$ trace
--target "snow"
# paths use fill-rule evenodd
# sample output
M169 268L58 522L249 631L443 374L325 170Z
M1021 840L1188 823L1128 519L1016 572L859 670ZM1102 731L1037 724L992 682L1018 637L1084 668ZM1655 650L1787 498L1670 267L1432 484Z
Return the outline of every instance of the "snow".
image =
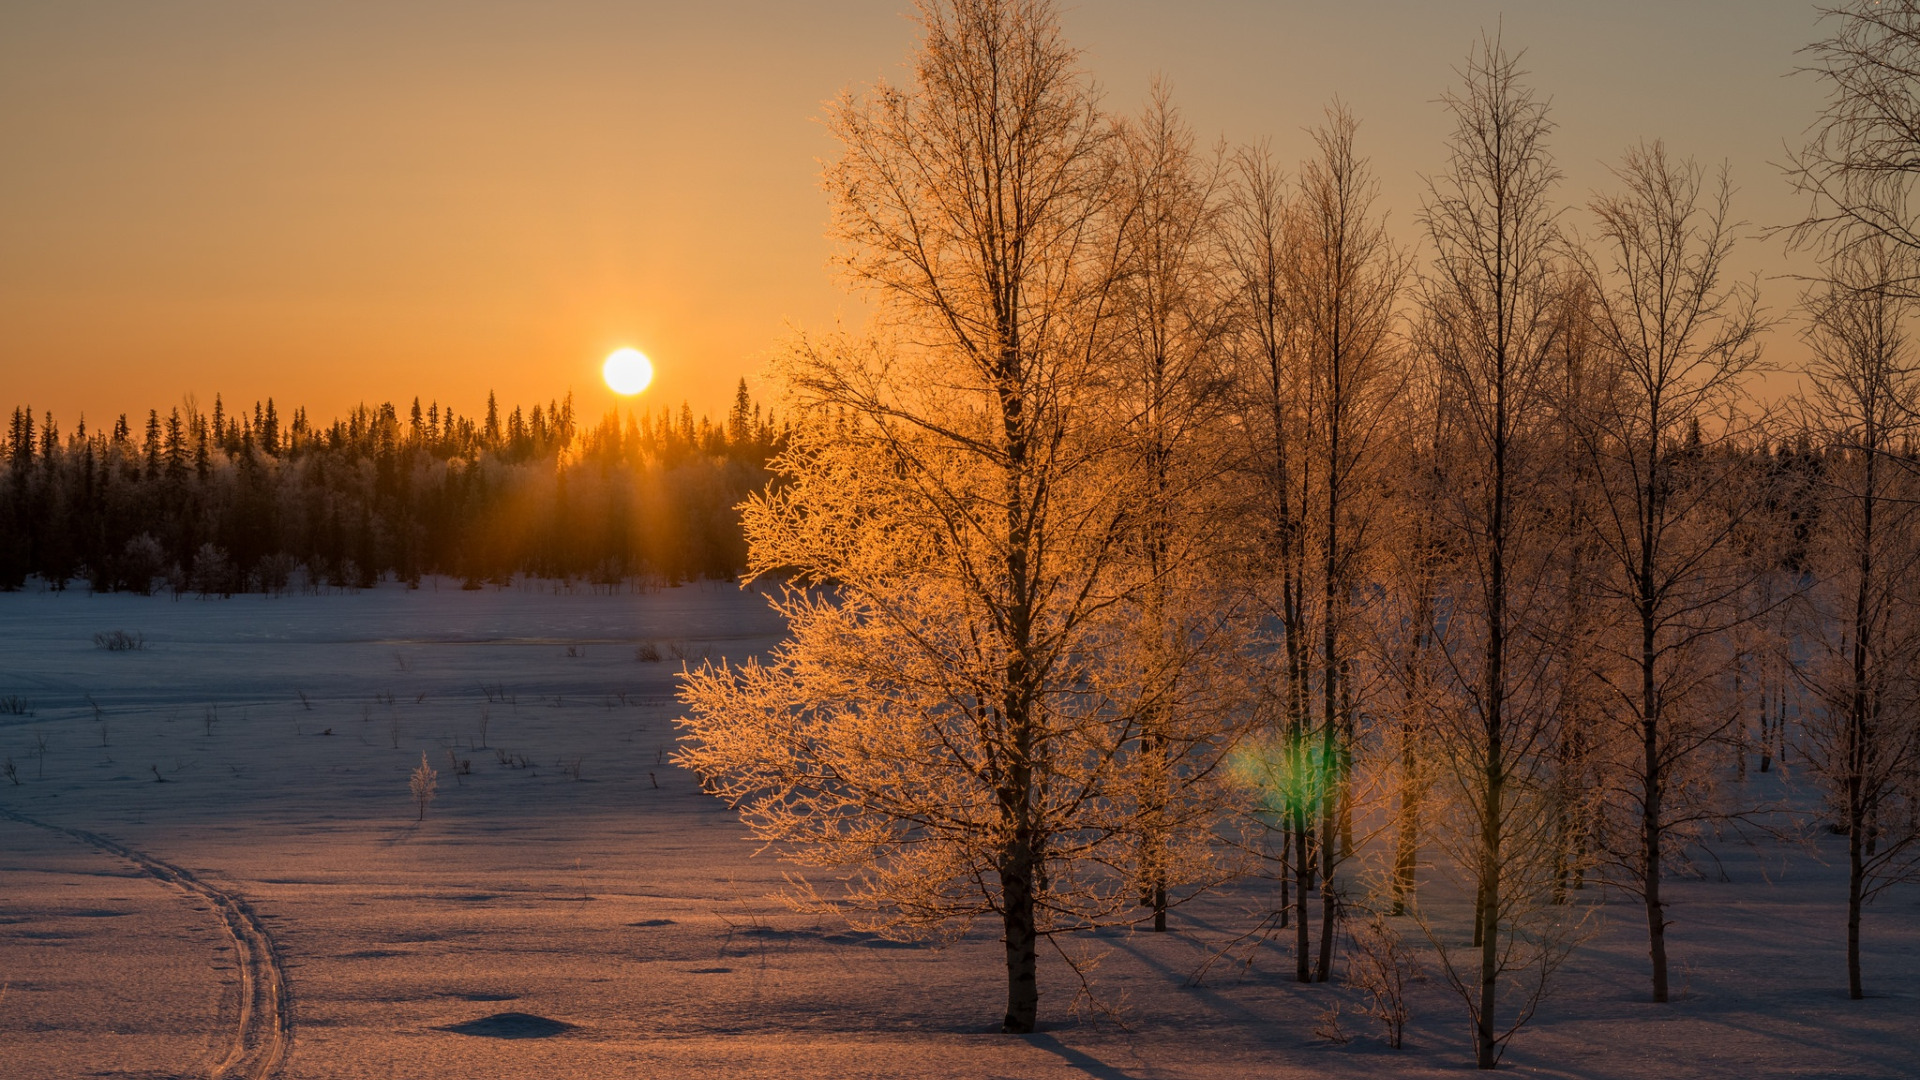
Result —
M1262 945L1190 978L1272 898L1252 883L1176 911L1171 934L1111 930L1067 944L1101 958L1094 989L1120 1016L1069 1013L1077 982L1056 956L1043 956L1043 1033L1018 1039L996 1033L1005 985L993 926L944 949L884 943L770 901L784 869L671 763L677 651L737 659L770 648L781 628L758 595L715 583L643 594L565 593L534 585L466 593L443 581L437 589L221 600L34 592L0 595L0 699L25 698L33 715L0 714L0 752L14 760L20 784L0 783L0 807L46 825L97 834L169 863L244 901L274 936L290 989L291 1046L284 1077L1297 1077L1460 1076L1471 1062L1461 1008L1436 975L1417 987L1407 1049L1388 1051L1345 988L1294 985L1287 941ZM1618 898L1598 905L1596 933L1556 979L1555 992L1507 1056L1513 1073L1545 1077L1920 1077L1920 890L1896 891L1868 912L1866 1002L1844 997L1844 876L1825 850L1776 841L1728 842L1699 878L1674 886L1675 1003L1648 1003L1640 909ZM226 1054L239 1019L236 955L212 906L68 834L0 816L0 1074L12 1078L188 1075ZM419 823L407 779L423 752L440 772L438 796ZM1322 1011L1338 1000L1351 1042L1337 1046L1313 1035ZM146 650L109 653L91 637L115 629L145 635ZM1781 795L1773 774L1750 781L1759 795ZM644 641L656 642L663 662L635 660ZM48 741L42 779L33 736ZM473 775L453 776L448 747Z

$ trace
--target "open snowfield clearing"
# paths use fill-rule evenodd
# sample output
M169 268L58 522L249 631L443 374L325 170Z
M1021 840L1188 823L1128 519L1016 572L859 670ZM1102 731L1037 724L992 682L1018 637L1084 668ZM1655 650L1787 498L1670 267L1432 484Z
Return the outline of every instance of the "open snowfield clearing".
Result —
M994 926L941 950L879 941L770 902L782 870L690 776L671 765L676 657L742 657L769 649L781 629L758 596L715 584L631 596L455 589L219 600L27 592L0 596L0 747L19 779L0 793L0 1073L13 1080L75 1076L498 1077L1328 1077L1464 1075L1471 1058L1460 1006L1437 976L1417 987L1407 1049L1386 1050L1346 989L1296 986L1285 941L1240 951L1195 986L1190 976L1273 899L1252 885L1177 911L1169 934L1106 932L1066 944L1102 954L1095 990L1124 1020L1069 1015L1077 984L1057 957L1043 956L1043 1033L1017 1038L995 1033L1005 991ZM1843 874L1807 848L1727 844L1705 878L1678 884L1672 911L1677 1002L1648 1004L1640 910L1624 900L1600 905L1598 933L1557 978L1557 991L1507 1057L1516 1074L1546 1077L1920 1077L1920 892L1895 893L1867 916L1867 1001L1845 1000ZM439 795L418 822L407 779L423 755L439 772ZM1312 1033L1336 1000L1352 1042L1335 1046ZM92 636L117 629L145 637L145 649L108 652ZM650 641L662 660L635 659Z

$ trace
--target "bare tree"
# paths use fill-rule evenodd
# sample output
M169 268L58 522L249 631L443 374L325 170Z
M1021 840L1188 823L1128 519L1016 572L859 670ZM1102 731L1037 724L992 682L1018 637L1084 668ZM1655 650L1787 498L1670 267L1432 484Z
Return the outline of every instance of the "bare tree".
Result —
M1454 122L1447 170L1430 180L1421 218L1437 255L1422 283L1419 340L1437 366L1445 428L1437 453L1444 463L1440 520L1456 557L1449 571L1447 630L1437 641L1453 702L1437 712L1434 733L1459 810L1437 838L1472 882L1476 963L1460 964L1444 933L1432 929L1444 972L1468 1009L1479 1068L1495 1068L1509 1039L1528 1020L1561 953L1545 923L1558 919L1549 902L1553 842L1545 798L1554 736L1554 654L1547 631L1550 553L1560 529L1546 511L1556 455L1546 427L1560 272L1554 254L1560 239L1549 192L1559 176L1547 151L1548 111L1525 84L1518 60L1493 39L1484 39L1466 66L1461 87L1442 98ZM1503 980L1522 994L1504 1020L1498 1007Z
M1319 760L1327 773L1320 808L1322 926L1315 981L1329 980L1339 894L1333 877L1352 844L1352 772L1356 703L1370 697L1369 687L1356 688L1355 656L1359 640L1354 597L1375 544L1386 491L1382 466L1390 447L1396 403L1406 383L1401 342L1393 327L1407 265L1373 207L1378 191L1367 161L1355 152L1356 119L1337 103L1313 135L1317 155L1303 163L1294 203L1291 257L1285 264L1310 405L1306 410L1311 527L1318 545L1319 607Z
M1313 133L1316 155L1302 163L1299 184L1289 199L1265 154L1245 151L1238 160L1241 183L1231 249L1241 308L1241 429L1250 440L1242 467L1251 493L1257 591L1279 632L1280 669L1263 680L1280 716L1259 770L1267 801L1284 818L1297 901L1297 976L1303 981L1329 978L1340 892L1332 878L1352 844L1350 775L1357 703L1355 659L1360 640L1352 598L1375 548L1385 493L1381 464L1392 434L1393 406L1404 382L1403 351L1393 325L1406 264L1373 209L1378 187L1354 146L1358 122L1337 104ZM1306 897L1319 879L1322 929L1317 963L1310 966Z
M1729 809L1713 795L1711 762L1703 752L1728 737L1741 714L1726 704L1722 683L1732 628L1750 616L1738 603L1762 569L1744 556L1757 494L1743 444L1752 427L1737 414L1742 378L1759 359L1758 337L1764 326L1752 286L1723 280L1735 224L1729 217L1730 187L1723 169L1711 193L1696 163L1673 160L1659 142L1630 149L1615 173L1624 190L1593 201L1602 256L1582 258L1598 347L1612 370L1603 392L1578 405L1573 422L1596 481L1581 524L1598 543L1598 570L1586 584L1607 613L1595 657L1605 690L1602 712L1623 739L1603 786L1605 811L1622 827L1603 832L1615 883L1645 901L1654 1001L1666 1002L1669 994L1663 868L1707 821L1725 817Z
M1600 656L1607 612L1591 587L1602 557L1601 546L1587 529L1574 528L1559 551L1556 649L1560 654L1550 802L1555 834L1554 896L1558 902L1570 902L1572 892L1584 887L1600 817L1599 808L1605 739L1601 724L1606 692ZM1560 456L1560 474L1555 487L1556 513L1569 524L1584 522L1596 500L1599 481L1593 458L1580 452L1589 406L1617 392L1619 365L1611 363L1598 342L1595 287L1589 275L1568 274L1558 306L1553 379L1558 399L1553 431Z
M1788 230L1790 240L1838 253L1862 246L1890 245L1911 254L1920 253L1920 226L1913 203L1915 179L1920 178L1920 20L1920 0L1851 0L1820 10L1833 29L1830 35L1807 48L1814 62L1806 69L1827 85L1828 98L1804 146L1788 158L1786 175L1809 200L1807 216ZM1882 288L1910 297L1920 294L1920 282L1910 258Z
M1228 251L1238 303L1236 330L1238 429L1244 440L1238 468L1246 529L1243 571L1256 609L1277 631L1278 672L1262 664L1254 677L1271 736L1254 768L1264 810L1280 820L1282 897L1281 925L1293 922L1297 981L1312 981L1309 894L1317 878L1315 821L1323 792L1311 738L1310 682L1314 649L1310 587L1309 509L1312 486L1306 466L1311 394L1297 342L1299 314L1289 281L1295 227L1284 178L1265 149L1242 151L1234 160L1238 180L1229 213Z
M774 464L786 481L745 508L751 574L786 573L815 588L779 599L791 636L768 663L703 667L686 678L683 762L787 858L842 874L843 895L798 894L795 900L894 935L956 934L978 917L997 916L1004 935L1008 1033L1033 1031L1038 1016L1037 946L1055 935L1134 918L1142 848L1139 748L1157 739L1169 764L1152 796L1153 877L1201 888L1215 877L1213 781L1230 742L1206 682L1221 612L1198 605L1183 609L1196 620L1147 663L1134 619L1153 577L1129 551L1145 491L1134 436L1112 421L1114 311L1124 274L1115 146L1050 4L1033 0L961 0L923 7L911 84L842 97L828 117L843 152L825 171L847 272L879 308L877 340L801 341L778 363L799 417L792 445Z
M1223 348L1228 325L1220 262L1220 197L1224 175L1220 160L1196 154L1193 134L1176 112L1165 86L1157 84L1144 115L1120 128L1117 215L1123 271L1115 293L1111 401L1121 414L1115 418L1131 447L1140 486L1132 545L1146 579L1139 596L1140 656L1152 666L1192 652L1192 643L1180 639L1196 625L1192 606L1218 606L1227 601L1202 571L1219 544L1218 482L1222 473L1227 372ZM1164 831L1159 822L1176 750L1158 715L1163 709L1191 709L1195 703L1172 699L1141 703L1139 889L1157 932L1167 929L1168 887Z
M1416 371L1400 401L1403 422L1396 426L1385 518L1388 533L1377 573L1381 597L1374 607L1368 651L1383 680L1377 707L1384 749L1395 759L1396 774L1389 785L1395 799L1391 864L1385 874L1388 913L1403 916L1416 898L1419 864L1429 811L1427 804L1435 776L1434 717L1447 698L1443 664L1437 648L1444 622L1439 587L1448 559L1436 521L1442 500L1439 448L1441 416L1434 370L1430 364Z
M1920 374L1907 333L1914 302L1894 284L1907 279L1906 255L1891 243L1857 244L1831 261L1829 276L1808 295L1809 391L1805 415L1824 456L1817 489L1822 537L1813 545L1815 578L1801 635L1812 655L1794 670L1810 706L1802 717L1803 749L1811 773L1825 790L1835 826L1848 837L1848 991L1855 1000L1864 996L1861 966L1862 907L1895 884L1920 880L1920 608L1920 483L1910 456L1920 398Z

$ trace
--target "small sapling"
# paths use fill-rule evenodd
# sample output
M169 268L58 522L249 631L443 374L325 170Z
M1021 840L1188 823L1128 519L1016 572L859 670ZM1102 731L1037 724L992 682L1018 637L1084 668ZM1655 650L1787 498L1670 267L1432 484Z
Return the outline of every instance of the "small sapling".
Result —
M1421 977L1417 961L1410 955L1398 933L1386 919L1377 913L1373 913L1350 928L1350 936L1354 948L1347 965L1347 982L1365 995L1364 1012L1381 1024L1383 1035L1390 1047L1398 1050L1402 1045L1405 1028L1410 1018L1406 992L1407 984Z
M434 799L437 792L437 771L431 767L423 750L419 764L410 777L410 790L418 808L417 820L424 820L424 814L428 804Z

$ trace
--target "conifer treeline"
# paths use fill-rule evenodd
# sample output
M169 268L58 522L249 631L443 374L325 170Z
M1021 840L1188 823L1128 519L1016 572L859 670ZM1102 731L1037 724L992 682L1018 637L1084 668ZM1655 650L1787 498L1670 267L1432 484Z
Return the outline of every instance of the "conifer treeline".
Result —
M766 482L765 464L785 437L749 394L743 379L724 421L696 420L690 408L581 424L569 397L502 412L490 392L484 417L464 416L437 404L363 406L323 427L298 408L284 419L272 399L230 412L217 395L210 414L188 403L131 423L124 414L104 431L80 422L63 434L54 417L22 406L12 411L0 497L0 589L17 589L33 574L59 588L82 578L96 591L169 589L214 594L323 586L368 587L385 576L416 584L426 574L451 575L474 587L522 573L611 584L634 578L668 582L697 577L728 578L743 565L744 549L734 506Z

